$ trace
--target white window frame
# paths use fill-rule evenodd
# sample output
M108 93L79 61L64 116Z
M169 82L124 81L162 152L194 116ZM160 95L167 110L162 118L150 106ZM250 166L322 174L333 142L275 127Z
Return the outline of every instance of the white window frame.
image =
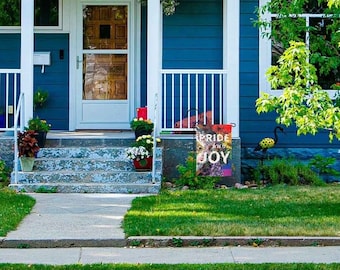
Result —
M268 82L265 74L269 67L271 66L272 46L271 40L263 36L260 30L259 37L259 94L263 93L267 93L273 96L280 96L283 92L283 90L277 89L273 90ZM307 27L309 24L309 18L325 18L328 16L324 14L317 14L305 13L298 16L304 18L305 18ZM262 16L262 19L269 20L276 17L276 14L273 15L268 12ZM334 97L337 91L336 90L326 89L331 97ZM308 49L309 45L309 32L306 32L306 37L305 42ZM270 0L259 0L260 7L266 4ZM267 34L269 30L268 28Z
M58 25L56 26L34 26L34 30L37 30L37 32L49 31L50 32L52 30L62 30L63 28L63 11L64 13L63 6L63 0L58 0L58 12L59 10L58 19ZM21 28L21 26L0 26L0 33L19 33Z

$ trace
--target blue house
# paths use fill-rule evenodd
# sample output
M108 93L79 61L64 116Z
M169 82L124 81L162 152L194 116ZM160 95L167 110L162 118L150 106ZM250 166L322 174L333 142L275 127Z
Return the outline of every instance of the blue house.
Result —
M147 6L142 6L138 0L111 1L107 0L55 0L45 1L21 0L21 22L13 20L10 25L0 26L0 70L1 76L0 105L6 110L6 120L0 130L9 130L13 122L12 109L17 110L17 103L20 93L24 93L23 119L25 123L37 112L33 112L33 94L39 88L49 92L48 106L39 112L39 116L51 123L53 130L128 130L131 119L136 116L136 108L148 106L148 117L155 121L157 134L162 135L165 140L192 140L192 135L186 135L186 131L192 131L194 127L188 118L195 119L203 116L204 121L220 124L233 123L234 161L236 165L235 174L240 177L241 163L255 165L258 159L253 150L259 140L266 136L271 136L276 125L274 114L258 115L255 110L255 102L261 91L270 91L264 78L264 71L270 64L270 46L260 37L258 29L252 25L256 18L255 9L264 1L252 0L181 0L174 15L168 16L162 15L160 0L149 0ZM288 128L286 136L281 136L276 147L278 154L293 155L307 159L318 153L337 157L339 143L329 144L327 133L314 136L296 136L295 128Z

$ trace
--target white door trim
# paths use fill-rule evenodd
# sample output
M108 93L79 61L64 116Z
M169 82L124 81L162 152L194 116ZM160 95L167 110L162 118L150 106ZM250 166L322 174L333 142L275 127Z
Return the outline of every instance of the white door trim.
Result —
M79 118L80 103L81 97L78 96L82 92L77 90L80 84L82 88L82 81L79 77L77 66L77 56L81 56L78 44L81 44L82 40L82 31L77 30L82 27L82 6L87 4L100 5L128 5L130 10L129 17L129 37L128 37L130 45L129 52L129 77L128 81L129 87L129 114L128 118L131 120L135 114L136 107L139 107L140 95L140 39L141 19L140 3L136 0L121 0L113 3L111 0L94 0L90 1L86 0L79 0L75 1L69 1L69 7L75 12L70 12L70 14L76 14L76 16L71 16L70 21L70 75L69 114L69 130L97 128L80 124ZM129 123L124 124L110 125L105 128L114 129L125 129L129 128Z

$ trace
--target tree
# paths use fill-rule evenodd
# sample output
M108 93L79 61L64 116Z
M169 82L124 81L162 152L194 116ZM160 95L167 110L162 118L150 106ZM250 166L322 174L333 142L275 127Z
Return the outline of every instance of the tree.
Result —
M318 76L323 78L321 86L332 85L335 89L339 89L333 78L339 78L340 64L340 50L338 46L340 39L340 26L338 0L329 1L331 8L322 10L328 15L323 25L317 24L307 27L303 17L299 16L311 1L305 0L273 0L264 6L259 8L259 19L257 23L263 34L272 40L274 50L280 48L276 64L270 67L266 74L272 89L283 89L282 95L275 97L263 92L256 102L256 109L258 113L263 113L274 111L278 114L276 121L287 126L295 124L297 128L297 134L315 134L322 129L329 130L330 142L335 137L340 139L340 111L337 105L322 88L318 83ZM267 12L276 13L276 18L270 21L261 20L261 16ZM309 48L307 48L303 38L308 31ZM271 32L266 31L271 28Z
M295 123L298 135L307 133L315 135L319 129L325 129L329 130L329 136L332 141L334 135L340 140L340 108L332 101L327 92L321 89L317 82L316 68L308 62L310 55L305 43L292 41L289 48L283 54L278 61L278 65L270 67L266 74L269 82L274 89L283 88L283 94L278 97L264 93L256 101L257 112L260 113L274 111L279 115L276 119L277 123L289 126Z

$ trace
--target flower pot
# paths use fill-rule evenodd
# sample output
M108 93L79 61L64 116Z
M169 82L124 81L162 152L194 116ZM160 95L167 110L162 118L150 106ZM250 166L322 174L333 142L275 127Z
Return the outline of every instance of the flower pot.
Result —
M133 160L134 166L136 171L150 171L152 168L153 159L152 156L141 160Z
M40 132L35 132L38 134L34 137L37 139L39 147L41 148L45 147L47 132L39 131Z
M19 160L20 160L21 170L27 172L31 172L33 169L35 158L33 157L20 157Z
M136 139L141 136L144 135L150 135L151 133L150 131L143 129L136 129L135 132L135 137Z

